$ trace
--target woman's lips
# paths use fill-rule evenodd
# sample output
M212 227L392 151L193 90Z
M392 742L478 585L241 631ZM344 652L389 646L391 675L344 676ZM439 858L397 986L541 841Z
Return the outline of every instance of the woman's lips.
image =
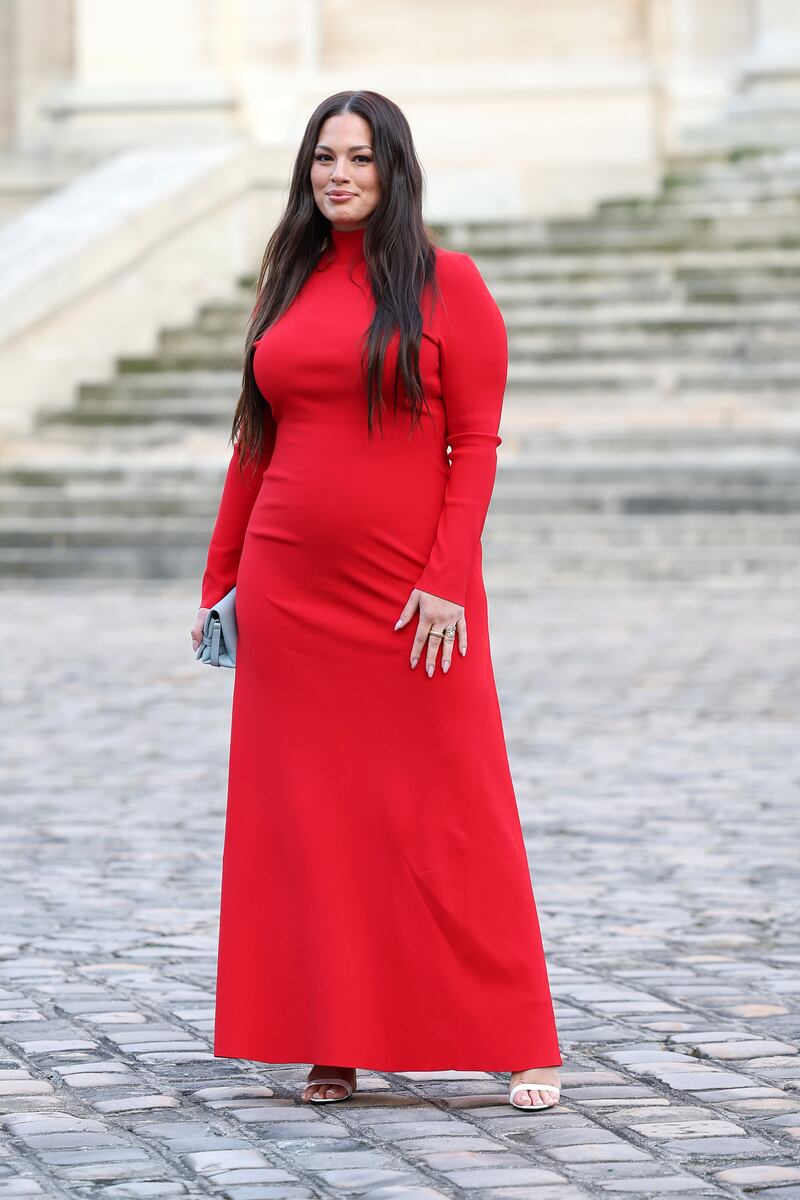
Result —
M330 192L326 194L330 200L339 201L349 200L347 199L353 198L353 194L347 193L340 193Z

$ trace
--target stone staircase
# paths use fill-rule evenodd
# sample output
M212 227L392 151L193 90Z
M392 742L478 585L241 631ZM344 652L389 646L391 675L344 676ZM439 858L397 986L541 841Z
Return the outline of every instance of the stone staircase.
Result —
M510 337L511 361L498 480L483 542L488 582L509 585L547 579L766 579L800 583L800 152L784 151L681 165L654 200L622 199L602 204L590 217L442 229L443 244L472 253L504 312ZM164 330L151 357L120 360L112 380L84 384L70 409L43 414L34 438L6 445L0 463L0 570L15 576L158 578L196 575L202 564L229 452L226 440L238 387L243 333L252 302L252 281L244 280L228 302L205 306L190 327Z

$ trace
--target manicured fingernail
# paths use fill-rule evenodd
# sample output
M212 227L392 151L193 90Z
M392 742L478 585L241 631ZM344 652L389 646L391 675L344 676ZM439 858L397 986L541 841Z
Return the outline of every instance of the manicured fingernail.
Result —
M460 652L462 656L465 656L466 652L466 648L464 647L460 647Z
M419 660L418 658L412 658L411 661L411 668L415 668Z
M426 669L429 677L433 677L434 669L433 665L428 665Z
M403 622L401 617L396 623L394 627L395 631L396 630L402 625Z
M450 664L451 663L448 662L444 663L442 668L444 673L445 673L449 670Z

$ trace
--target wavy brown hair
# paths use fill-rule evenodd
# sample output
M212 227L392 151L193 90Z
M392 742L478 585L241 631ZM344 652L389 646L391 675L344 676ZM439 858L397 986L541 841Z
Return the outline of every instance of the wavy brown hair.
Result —
M376 413L379 426L384 403L382 384L387 346L399 331L399 343L393 393L397 411L399 379L402 375L410 408L412 426L421 419L424 399L419 360L422 331L421 296L426 285L430 284L433 299L437 296L434 244L422 219L423 175L408 122L400 108L385 96L372 91L341 91L322 101L308 122L295 160L286 207L265 249L258 277L256 304L246 332L242 386L233 419L231 440L238 440L241 464L259 457L263 444L264 402L254 377L252 355L255 341L286 311L330 244L330 221L318 210L309 176L322 125L331 116L352 112L361 116L372 128L373 156L382 195L365 228L363 245L369 281L377 308L366 334L362 359L368 429L371 437Z

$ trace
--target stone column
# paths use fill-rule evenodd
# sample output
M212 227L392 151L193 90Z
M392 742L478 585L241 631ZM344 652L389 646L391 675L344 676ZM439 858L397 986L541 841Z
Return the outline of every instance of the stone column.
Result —
M777 96L786 92L800 99L800 3L796 0L751 0L752 41L750 50L742 61L743 87L746 92Z
M235 89L229 78L230 57L229 0L138 0L134 7L126 0L72 0L76 63L72 78L49 98L46 109L52 123L53 136L61 147L87 147L106 153L132 144L213 139L231 133L236 117Z
M650 0L651 50L661 92L666 147L673 147L679 143L682 130L713 121L723 112L735 83L737 65L750 42L751 32L751 0L728 0L723 4L708 3L704 0Z
M0 4L0 150L11 149L16 140L17 98L16 94L17 38L16 6L10 3Z
M0 144L9 151L39 149L47 139L43 135L41 112L42 102L52 88L71 76L74 63L73 12L71 0L37 0L36 4L21 0L8 0L0 6Z

